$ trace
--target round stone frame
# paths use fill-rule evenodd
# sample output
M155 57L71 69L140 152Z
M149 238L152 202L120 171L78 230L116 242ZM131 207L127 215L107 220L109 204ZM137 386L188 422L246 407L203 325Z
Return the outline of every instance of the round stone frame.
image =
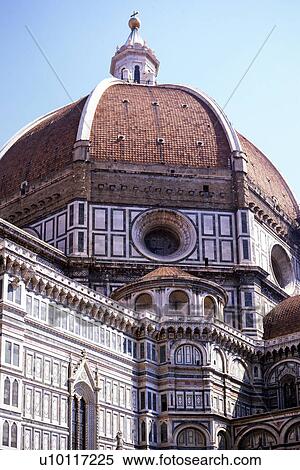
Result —
M135 220L132 227L132 240L138 252L149 259L167 263L179 261L189 256L195 248L197 239L197 236L195 228L191 220L181 213L177 211L169 209L151 209L139 215ZM158 228L164 228L174 233L179 239L179 248L173 253L167 256L163 256L157 255L149 250L146 246L144 240L145 236L151 231Z
M295 284L295 275L291 258L287 251L280 244L276 243L271 247L270 254L270 264L273 276L276 282L280 288L291 294L294 292ZM280 274L281 278L278 278L274 264L275 261L280 270Z

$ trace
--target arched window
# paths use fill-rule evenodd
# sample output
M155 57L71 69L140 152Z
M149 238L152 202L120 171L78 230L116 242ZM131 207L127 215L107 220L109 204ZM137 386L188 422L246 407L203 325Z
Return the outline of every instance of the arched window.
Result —
M10 380L7 376L4 382L4 404L9 405L10 405L10 402L11 386Z
M11 429L11 447L17 448L17 427L16 423L13 423Z
M175 353L175 364L180 365L199 365L199 366L203 364L203 360L202 355L200 351L197 347L190 345L183 345L178 348Z
M198 449L200 448L205 449L206 445L206 442L204 434L198 430L193 428L186 428L179 433L177 439L177 448L182 449Z
M5 446L9 446L9 425L8 421L5 421L3 424L2 442L2 445Z
M238 447L241 450L245 450L266 449L270 449L276 445L276 440L274 436L268 431L263 429L257 429L247 433L243 438L240 443Z
M18 393L19 385L17 380L15 379L13 383L12 390L12 406L17 407L18 407Z
M285 408L289 408L297 406L297 398L296 389L295 378L292 376L287 376L282 380L281 384L283 395L283 407Z
M227 437L224 431L220 431L218 434L218 449L220 450L224 450L228 449L228 446Z
M83 450L87 448L86 441L86 403L83 397L80 399L79 408L79 449L83 449Z
M187 294L183 291L177 290L179 291L174 291L170 294L169 299L169 306L172 313L177 314L181 314L185 315L189 314L189 299Z
M135 308L136 312L143 312L149 310L151 310L152 306L152 299L150 295L146 293L143 293L138 296L135 301Z
M211 319L215 317L216 309L216 305L215 301L212 297L208 296L206 296L204 300L204 315L206 318Z
M144 442L146 441L146 425L145 421L142 421L141 426L141 441Z
M134 70L134 82L136 83L140 83L140 67L137 65L135 65Z
M213 364L215 367L215 369L221 372L224 372L224 365L222 356L220 352L216 349L214 349L213 352Z
M86 426L87 414L87 405L83 397L80 398L75 395L73 398L72 409L72 449L80 450L84 450L88 448L87 443L87 430Z
M9 282L7 291L8 299L8 300L13 301L14 291L12 283L10 283Z
M124 74L125 68L124 66L121 70L121 80L124 80Z
M285 437L284 442L287 443L291 444L292 443L299 443L300 441L300 422L293 424L288 430L285 435Z
M73 450L77 449L77 443L78 423L78 401L77 397L74 397L72 401L72 448Z
M168 435L167 422L166 424L165 422L161 424L161 443L165 443L168 442Z

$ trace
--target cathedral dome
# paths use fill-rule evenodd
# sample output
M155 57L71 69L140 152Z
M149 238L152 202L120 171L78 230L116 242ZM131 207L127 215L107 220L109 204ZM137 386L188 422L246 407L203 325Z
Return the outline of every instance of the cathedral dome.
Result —
M295 333L300 331L300 294L286 299L277 305L265 316L264 321L264 339L268 340L271 339Z
M74 158L74 150L84 142L89 151L88 160L106 165L119 164L177 168L213 169L232 170L232 153L236 151L245 152L248 160L248 176L253 185L277 203L284 212L292 219L296 219L298 209L297 204L286 182L267 157L245 138L235 132L224 114L217 104L200 91L180 85L158 85L150 86L128 83L121 80L109 79L103 81L93 90L89 96L46 115L21 130L6 144L0 153L0 200L4 202L20 195L20 188L25 181L30 191L42 183L62 174L71 168Z

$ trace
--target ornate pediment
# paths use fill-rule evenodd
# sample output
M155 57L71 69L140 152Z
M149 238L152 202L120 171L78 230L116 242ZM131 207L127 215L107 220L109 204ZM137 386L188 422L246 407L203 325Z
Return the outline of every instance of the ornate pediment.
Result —
M73 382L74 386L75 385L80 382L84 382L88 385L94 390L96 385L95 382L94 375L91 370L90 366L88 362L87 355L85 350L83 350L81 354L81 358L80 359L74 368L72 372L72 376L71 378Z

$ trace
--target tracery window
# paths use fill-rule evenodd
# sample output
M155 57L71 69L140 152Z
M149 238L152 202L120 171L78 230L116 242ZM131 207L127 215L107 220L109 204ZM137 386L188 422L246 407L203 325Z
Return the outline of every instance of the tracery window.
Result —
M72 405L72 449L83 450L87 449L87 422L86 424L87 416L87 406L86 402L83 397L79 397L74 394Z
M203 363L202 355L199 349L196 347L192 345L183 345L178 348L175 353L175 364L182 365L202 365Z
M141 426L141 441L144 442L146 441L146 425L145 421L142 421Z
M3 425L2 434L2 445L5 446L9 446L9 425L8 421L4 421Z
M161 424L161 442L163 443L168 442L168 435L167 422L166 424L165 422Z
M10 380L7 376L4 382L4 404L9 405L10 405L10 402L11 386Z
M13 423L11 429L11 447L17 448L17 427L16 423Z
M177 438L177 447L179 448L194 449L205 448L205 437L203 433L196 429L192 428L186 428L180 432Z
M239 449L247 450L247 449L251 450L260 449L270 449L276 445L276 440L274 436L268 431L263 429L256 429L246 434L241 441L239 445Z
M12 386L12 406L17 407L18 407L18 395L19 385L17 380L15 379Z

